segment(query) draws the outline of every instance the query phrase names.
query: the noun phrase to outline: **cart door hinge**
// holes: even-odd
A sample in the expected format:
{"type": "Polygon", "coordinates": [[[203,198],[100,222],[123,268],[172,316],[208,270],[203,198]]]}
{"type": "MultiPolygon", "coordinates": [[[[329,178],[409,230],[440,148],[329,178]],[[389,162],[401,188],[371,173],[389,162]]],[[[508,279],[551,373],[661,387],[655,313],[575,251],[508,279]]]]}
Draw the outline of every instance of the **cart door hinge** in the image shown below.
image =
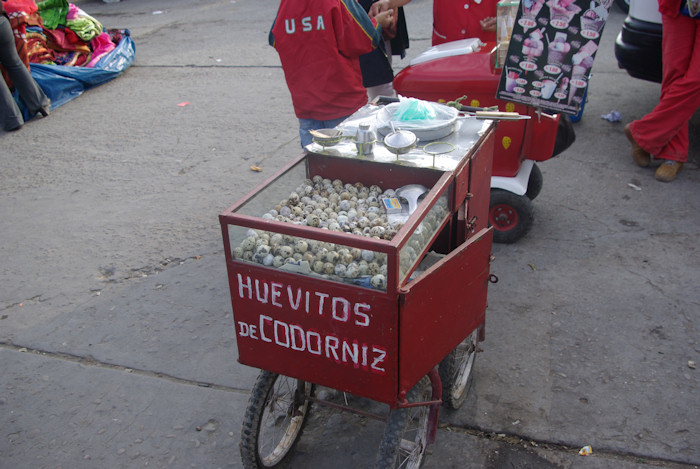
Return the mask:
{"type": "Polygon", "coordinates": [[[467,231],[471,231],[475,228],[478,217],[477,216],[473,216],[466,224],[467,231]]]}

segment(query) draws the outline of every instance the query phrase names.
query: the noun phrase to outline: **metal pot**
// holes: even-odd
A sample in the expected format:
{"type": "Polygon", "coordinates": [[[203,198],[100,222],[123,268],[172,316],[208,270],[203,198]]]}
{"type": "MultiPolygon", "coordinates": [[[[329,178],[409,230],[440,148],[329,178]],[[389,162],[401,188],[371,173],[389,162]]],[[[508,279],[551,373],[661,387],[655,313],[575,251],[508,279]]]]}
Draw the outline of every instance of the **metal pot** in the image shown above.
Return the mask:
{"type": "Polygon", "coordinates": [[[383,141],[386,148],[397,155],[406,153],[417,146],[418,139],[413,132],[405,130],[397,130],[390,133],[385,137],[383,141]]]}

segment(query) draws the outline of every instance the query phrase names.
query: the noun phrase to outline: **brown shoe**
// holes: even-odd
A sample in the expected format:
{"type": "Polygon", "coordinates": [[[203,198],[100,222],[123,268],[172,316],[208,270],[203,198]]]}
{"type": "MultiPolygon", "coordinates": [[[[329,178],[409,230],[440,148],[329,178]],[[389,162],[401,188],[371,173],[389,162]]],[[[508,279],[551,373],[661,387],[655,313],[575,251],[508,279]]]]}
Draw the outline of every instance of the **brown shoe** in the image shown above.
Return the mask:
{"type": "Polygon", "coordinates": [[[665,160],[658,168],[655,173],[655,178],[662,182],[670,182],[675,179],[677,174],[683,169],[684,163],[676,161],[670,160],[665,160]]]}
{"type": "Polygon", "coordinates": [[[635,162],[641,167],[646,167],[650,166],[651,161],[651,157],[649,153],[639,146],[635,140],[631,132],[629,124],[624,127],[625,134],[632,145],[632,156],[635,162]]]}

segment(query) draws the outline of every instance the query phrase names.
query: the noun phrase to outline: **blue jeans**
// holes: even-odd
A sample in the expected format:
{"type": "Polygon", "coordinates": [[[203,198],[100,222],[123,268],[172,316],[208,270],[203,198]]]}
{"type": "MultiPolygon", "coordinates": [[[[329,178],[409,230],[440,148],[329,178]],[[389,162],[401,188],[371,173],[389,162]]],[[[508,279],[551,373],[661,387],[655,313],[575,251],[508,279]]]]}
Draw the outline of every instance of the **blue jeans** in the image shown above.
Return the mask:
{"type": "Polygon", "coordinates": [[[303,148],[312,143],[312,137],[308,130],[314,130],[330,128],[334,128],[350,116],[346,116],[332,120],[324,120],[326,121],[311,119],[299,119],[299,133],[301,140],[301,146],[303,148]]]}

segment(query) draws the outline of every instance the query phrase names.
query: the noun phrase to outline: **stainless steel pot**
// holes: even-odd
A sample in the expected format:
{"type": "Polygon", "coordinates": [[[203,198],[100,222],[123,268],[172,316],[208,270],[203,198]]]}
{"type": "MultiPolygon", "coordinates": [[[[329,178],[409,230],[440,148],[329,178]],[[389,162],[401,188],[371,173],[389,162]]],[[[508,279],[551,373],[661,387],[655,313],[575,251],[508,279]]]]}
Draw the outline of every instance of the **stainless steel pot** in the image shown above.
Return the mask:
{"type": "Polygon", "coordinates": [[[417,136],[413,132],[405,130],[397,130],[390,133],[383,139],[384,146],[390,151],[397,154],[397,159],[399,154],[403,154],[408,152],[412,149],[416,147],[418,140],[417,136]]]}

